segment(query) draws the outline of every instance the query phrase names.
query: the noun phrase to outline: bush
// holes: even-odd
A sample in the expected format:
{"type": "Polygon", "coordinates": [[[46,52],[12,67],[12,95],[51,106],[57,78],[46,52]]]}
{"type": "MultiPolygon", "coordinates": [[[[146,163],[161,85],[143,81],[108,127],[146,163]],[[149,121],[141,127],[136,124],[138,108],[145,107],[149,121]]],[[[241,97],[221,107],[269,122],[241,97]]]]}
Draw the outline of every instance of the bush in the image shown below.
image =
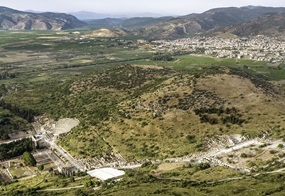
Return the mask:
{"type": "Polygon", "coordinates": [[[94,185],[93,181],[89,180],[84,183],[84,187],[87,188],[92,187],[94,185]]]}
{"type": "Polygon", "coordinates": [[[44,169],[44,165],[39,165],[38,168],[38,170],[43,171],[44,169]]]}
{"type": "Polygon", "coordinates": [[[276,154],[277,152],[278,151],[272,150],[270,150],[270,154],[276,154]]]}
{"type": "Polygon", "coordinates": [[[195,143],[196,142],[195,137],[194,135],[187,135],[186,138],[187,139],[189,143],[195,143]]]}
{"type": "Polygon", "coordinates": [[[207,169],[211,167],[209,163],[202,163],[195,165],[195,167],[196,171],[203,170],[207,169]]]}
{"type": "Polygon", "coordinates": [[[143,121],[141,125],[142,128],[148,125],[148,123],[144,121],[143,121]]]}
{"type": "Polygon", "coordinates": [[[284,148],[284,145],[283,144],[278,144],[278,148],[282,148],[280,149],[284,148]]]}
{"type": "Polygon", "coordinates": [[[149,161],[144,163],[140,166],[142,167],[146,167],[152,165],[152,163],[153,162],[149,161]]]}
{"type": "Polygon", "coordinates": [[[240,157],[245,158],[249,157],[248,156],[246,153],[242,153],[240,156],[240,157]]]}

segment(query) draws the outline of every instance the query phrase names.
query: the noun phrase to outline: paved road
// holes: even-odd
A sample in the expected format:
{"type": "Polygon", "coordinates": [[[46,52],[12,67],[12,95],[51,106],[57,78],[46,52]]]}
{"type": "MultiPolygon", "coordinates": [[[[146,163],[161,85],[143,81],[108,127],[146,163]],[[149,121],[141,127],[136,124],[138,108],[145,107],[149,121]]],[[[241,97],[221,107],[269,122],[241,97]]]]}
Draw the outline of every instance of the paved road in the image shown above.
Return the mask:
{"type": "Polygon", "coordinates": [[[23,139],[32,138],[32,135],[28,135],[28,136],[16,139],[9,140],[5,141],[0,141],[0,145],[3,144],[8,144],[14,142],[19,141],[23,139]]]}
{"type": "Polygon", "coordinates": [[[50,144],[51,148],[53,148],[59,152],[65,159],[69,161],[71,165],[72,165],[76,168],[81,171],[84,171],[83,167],[77,163],[77,161],[70,155],[60,147],[56,144],[55,143],[50,141],[46,139],[45,138],[46,142],[48,142],[50,144]]]}
{"type": "Polygon", "coordinates": [[[224,148],[208,152],[197,159],[200,160],[201,160],[207,157],[211,157],[219,155],[225,153],[229,153],[233,151],[238,150],[242,148],[247,147],[251,145],[259,145],[263,144],[263,143],[255,139],[251,140],[249,140],[238,144],[234,146],[228,148],[224,148]]]}
{"type": "Polygon", "coordinates": [[[133,169],[141,167],[142,164],[135,164],[137,165],[133,165],[121,166],[117,168],[119,169],[133,169]]]}

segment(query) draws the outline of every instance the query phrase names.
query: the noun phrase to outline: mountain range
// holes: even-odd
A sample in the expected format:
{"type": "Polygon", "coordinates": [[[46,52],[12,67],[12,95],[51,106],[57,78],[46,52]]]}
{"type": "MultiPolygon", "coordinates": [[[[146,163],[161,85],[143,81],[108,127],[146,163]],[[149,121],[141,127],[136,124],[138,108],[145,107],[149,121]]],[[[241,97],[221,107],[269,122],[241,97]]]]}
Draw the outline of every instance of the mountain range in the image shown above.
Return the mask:
{"type": "Polygon", "coordinates": [[[80,20],[84,20],[82,21],[89,20],[99,19],[110,18],[126,18],[143,17],[152,17],[157,18],[162,16],[159,14],[149,12],[137,13],[126,13],[122,14],[106,13],[99,13],[87,11],[79,11],[77,12],[71,12],[67,13],[70,14],[74,16],[80,20]]]}
{"type": "MultiPolygon", "coordinates": [[[[218,8],[210,10],[200,14],[193,14],[177,18],[172,19],[165,22],[161,22],[157,24],[147,26],[141,30],[145,35],[156,37],[156,35],[161,35],[162,38],[174,38],[186,36],[191,35],[197,33],[204,33],[214,29],[223,28],[234,25],[235,29],[243,29],[239,27],[246,25],[243,23],[246,23],[247,31],[239,30],[242,32],[232,32],[235,34],[244,36],[253,34],[250,32],[256,28],[253,26],[255,23],[249,21],[259,21],[260,24],[266,24],[267,29],[275,28],[275,22],[273,21],[274,17],[268,17],[268,13],[274,14],[279,13],[285,13],[285,8],[257,7],[243,7],[239,8],[231,7],[229,8],[218,8]]],[[[285,19],[279,16],[279,24],[285,23],[285,19]]]]}
{"type": "MultiPolygon", "coordinates": [[[[47,12],[41,13],[19,11],[4,7],[0,7],[0,28],[4,29],[31,30],[60,30],[84,27],[99,29],[103,28],[106,30],[101,30],[96,34],[104,36],[105,31],[109,35],[117,35],[122,33],[124,35],[136,35],[162,39],[165,38],[175,38],[191,36],[191,35],[205,33],[212,36],[226,32],[238,36],[245,36],[262,34],[273,35],[280,35],[284,33],[285,15],[285,8],[281,7],[279,8],[256,6],[217,8],[198,14],[192,14],[176,17],[171,16],[167,17],[144,17],[122,18],[108,18],[82,21],[69,14],[47,12]]],[[[80,18],[99,17],[104,17],[91,12],[77,12],[74,14],[78,16],[81,14],[80,18]]]]}
{"type": "Polygon", "coordinates": [[[38,13],[24,12],[0,6],[0,28],[2,29],[17,30],[62,30],[66,29],[77,28],[85,26],[87,24],[84,22],[79,20],[75,17],[74,16],[62,13],[51,13],[53,12],[38,13]]]}
{"type": "Polygon", "coordinates": [[[236,24],[232,25],[222,28],[215,29],[209,32],[209,34],[216,35],[220,33],[228,33],[239,36],[261,35],[266,35],[277,36],[284,35],[285,33],[285,13],[267,13],[257,18],[240,24],[236,24]]]}
{"type": "Polygon", "coordinates": [[[89,25],[96,28],[108,28],[112,29],[119,28],[123,30],[126,28],[134,35],[146,36],[154,38],[173,38],[184,37],[199,33],[206,33],[209,35],[213,35],[217,34],[217,31],[228,31],[238,36],[245,36],[262,33],[271,35],[269,34],[274,31],[276,35],[282,33],[282,26],[285,22],[284,18],[282,17],[282,13],[285,13],[285,8],[279,8],[255,6],[238,7],[218,8],[209,10],[200,14],[190,14],[185,16],[175,17],[161,17],[159,18],[143,17],[130,18],[126,19],[110,18],[88,21],[89,25]],[[277,30],[276,24],[280,26],[277,30]],[[257,29],[262,28],[262,31],[257,29]],[[256,24],[262,24],[261,26],[256,24]]]}

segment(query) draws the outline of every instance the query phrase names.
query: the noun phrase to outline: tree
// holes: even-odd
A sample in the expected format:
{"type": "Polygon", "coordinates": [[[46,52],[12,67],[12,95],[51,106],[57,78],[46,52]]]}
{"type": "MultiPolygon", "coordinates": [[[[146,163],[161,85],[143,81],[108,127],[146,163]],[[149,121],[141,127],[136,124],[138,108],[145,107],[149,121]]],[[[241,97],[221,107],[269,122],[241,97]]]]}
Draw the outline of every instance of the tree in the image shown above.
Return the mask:
{"type": "Polygon", "coordinates": [[[278,144],[278,148],[282,148],[280,149],[284,148],[284,145],[283,144],[278,144]]]}
{"type": "Polygon", "coordinates": [[[24,161],[26,165],[35,166],[36,166],[36,161],[32,154],[29,152],[27,151],[23,153],[22,158],[24,161]]]}
{"type": "Polygon", "coordinates": [[[196,171],[204,170],[210,168],[211,167],[210,164],[205,162],[206,163],[200,163],[196,165],[195,166],[196,171]]]}
{"type": "Polygon", "coordinates": [[[44,169],[44,165],[39,165],[38,168],[38,170],[42,171],[44,169]]]}
{"type": "Polygon", "coordinates": [[[200,171],[198,170],[204,170],[209,168],[212,166],[208,163],[200,163],[196,165],[195,166],[196,170],[200,171]]]}
{"type": "Polygon", "coordinates": [[[85,180],[84,187],[88,188],[93,186],[94,185],[93,181],[89,180],[87,180],[86,182],[85,180]]]}
{"type": "Polygon", "coordinates": [[[196,142],[195,135],[187,135],[186,138],[187,139],[189,143],[195,143],[196,142]]]}
{"type": "Polygon", "coordinates": [[[245,158],[249,157],[248,156],[246,153],[242,153],[240,156],[240,157],[245,158]]]}

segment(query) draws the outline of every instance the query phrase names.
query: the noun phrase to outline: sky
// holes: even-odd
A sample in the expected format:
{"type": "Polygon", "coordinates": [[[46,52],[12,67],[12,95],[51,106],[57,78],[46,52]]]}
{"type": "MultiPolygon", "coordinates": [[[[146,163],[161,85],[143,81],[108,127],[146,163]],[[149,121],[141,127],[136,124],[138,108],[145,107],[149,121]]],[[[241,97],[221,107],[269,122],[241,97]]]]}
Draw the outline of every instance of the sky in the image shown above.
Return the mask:
{"type": "Polygon", "coordinates": [[[200,13],[208,10],[212,8],[221,7],[232,7],[230,6],[238,7],[250,5],[259,6],[285,7],[285,0],[0,0],[0,5],[23,11],[28,10],[40,11],[63,12],[89,11],[99,13],[109,13],[113,14],[130,13],[155,13],[163,15],[184,15],[192,13],[200,13]]]}

